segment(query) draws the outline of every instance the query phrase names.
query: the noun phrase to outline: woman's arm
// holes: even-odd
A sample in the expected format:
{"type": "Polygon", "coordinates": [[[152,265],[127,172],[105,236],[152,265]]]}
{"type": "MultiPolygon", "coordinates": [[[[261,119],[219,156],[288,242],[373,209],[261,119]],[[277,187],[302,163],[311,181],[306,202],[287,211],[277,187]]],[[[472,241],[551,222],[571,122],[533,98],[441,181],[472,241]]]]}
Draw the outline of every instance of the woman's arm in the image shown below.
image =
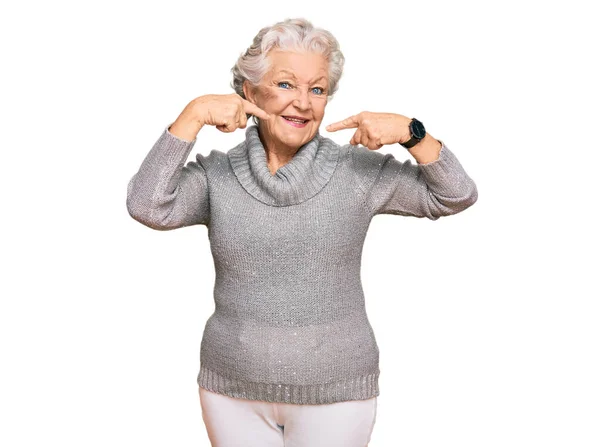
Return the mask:
{"type": "Polygon", "coordinates": [[[408,150],[415,159],[419,164],[423,164],[430,163],[437,160],[439,158],[439,154],[441,150],[442,144],[441,142],[433,137],[428,133],[426,133],[425,137],[418,143],[408,150]]]}
{"type": "Polygon", "coordinates": [[[376,151],[385,145],[390,144],[397,148],[401,148],[397,143],[410,141],[411,137],[410,125],[412,120],[404,115],[389,113],[362,112],[327,126],[327,130],[335,132],[342,129],[357,128],[350,142],[352,163],[359,188],[364,195],[365,201],[372,216],[378,214],[394,214],[424,217],[434,220],[442,216],[455,214],[471,206],[478,199],[477,189],[472,179],[468,176],[455,156],[444,144],[427,133],[423,139],[411,148],[410,152],[419,164],[415,165],[409,160],[400,163],[392,154],[383,154],[376,151]],[[359,143],[366,147],[354,147],[359,143]]]}
{"type": "Polygon", "coordinates": [[[184,164],[196,140],[196,136],[204,125],[212,125],[222,132],[229,133],[239,128],[246,128],[248,113],[263,119],[269,119],[270,115],[236,93],[227,95],[204,95],[196,98],[189,102],[172,125],[167,127],[144,160],[137,174],[128,183],[127,208],[132,217],[145,225],[158,230],[168,230],[196,224],[209,224],[210,214],[208,183],[204,163],[206,158],[198,153],[196,157],[197,161],[184,164]]]}
{"type": "Polygon", "coordinates": [[[210,214],[208,186],[206,173],[201,161],[205,158],[198,154],[197,160],[184,165],[196,141],[195,135],[199,132],[177,121],[170,126],[167,126],[142,163],[138,171],[128,183],[127,196],[127,208],[130,215],[140,223],[157,230],[168,230],[198,224],[208,225],[210,214]],[[181,138],[187,135],[193,139],[191,141],[181,138]]]}
{"type": "Polygon", "coordinates": [[[474,204],[479,196],[474,181],[469,177],[456,157],[442,141],[437,160],[428,163],[415,164],[409,160],[402,162],[396,159],[391,153],[385,154],[362,147],[352,147],[352,159],[359,186],[364,195],[365,201],[372,215],[381,214],[393,214],[428,218],[434,221],[442,216],[452,215],[464,210],[474,204]]]}

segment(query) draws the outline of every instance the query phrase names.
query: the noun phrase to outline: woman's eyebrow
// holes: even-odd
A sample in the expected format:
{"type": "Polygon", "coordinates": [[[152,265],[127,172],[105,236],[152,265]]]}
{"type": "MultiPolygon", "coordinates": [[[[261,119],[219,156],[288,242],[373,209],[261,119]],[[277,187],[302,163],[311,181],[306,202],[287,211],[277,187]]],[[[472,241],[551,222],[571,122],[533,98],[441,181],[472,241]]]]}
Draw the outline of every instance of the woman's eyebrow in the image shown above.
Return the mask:
{"type": "Polygon", "coordinates": [[[314,79],[312,82],[315,82],[322,79],[325,80],[327,79],[326,76],[322,75],[323,76],[320,76],[314,79]]]}
{"type": "MultiPolygon", "coordinates": [[[[279,71],[278,75],[283,74],[281,73],[286,73],[288,74],[296,80],[297,80],[297,78],[293,72],[289,70],[283,69],[279,71]]],[[[326,77],[325,75],[321,75],[311,81],[311,83],[312,83],[318,80],[325,79],[326,79],[326,77]]]]}

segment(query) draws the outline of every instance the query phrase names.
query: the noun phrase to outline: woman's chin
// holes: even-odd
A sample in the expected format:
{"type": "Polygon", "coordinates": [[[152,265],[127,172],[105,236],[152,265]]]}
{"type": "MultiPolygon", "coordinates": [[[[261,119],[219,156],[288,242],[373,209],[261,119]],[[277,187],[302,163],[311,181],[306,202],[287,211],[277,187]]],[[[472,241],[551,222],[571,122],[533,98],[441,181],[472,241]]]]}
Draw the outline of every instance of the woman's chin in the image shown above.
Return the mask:
{"type": "Polygon", "coordinates": [[[318,127],[314,128],[314,122],[309,121],[306,126],[300,128],[290,125],[286,122],[281,122],[278,118],[278,126],[272,128],[272,137],[275,142],[276,140],[275,146],[284,146],[290,148],[294,148],[298,149],[312,139],[315,135],[317,133],[318,127]]]}
{"type": "Polygon", "coordinates": [[[310,134],[306,129],[302,132],[297,132],[291,135],[289,134],[282,136],[281,142],[288,146],[292,146],[298,148],[306,143],[311,140],[315,136],[310,134]]]}

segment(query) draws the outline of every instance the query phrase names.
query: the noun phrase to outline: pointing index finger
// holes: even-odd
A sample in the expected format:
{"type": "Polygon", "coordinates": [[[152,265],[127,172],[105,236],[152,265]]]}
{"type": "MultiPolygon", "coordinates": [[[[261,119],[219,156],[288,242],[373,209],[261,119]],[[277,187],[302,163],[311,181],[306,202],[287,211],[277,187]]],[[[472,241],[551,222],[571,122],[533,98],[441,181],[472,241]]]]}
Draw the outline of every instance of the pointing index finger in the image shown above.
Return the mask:
{"type": "Polygon", "coordinates": [[[357,114],[347,118],[341,121],[335,123],[329,124],[326,128],[327,131],[334,132],[342,129],[353,128],[357,128],[359,124],[357,114]]]}
{"type": "Polygon", "coordinates": [[[254,104],[242,98],[245,112],[266,120],[270,118],[270,115],[266,112],[254,104]]]}

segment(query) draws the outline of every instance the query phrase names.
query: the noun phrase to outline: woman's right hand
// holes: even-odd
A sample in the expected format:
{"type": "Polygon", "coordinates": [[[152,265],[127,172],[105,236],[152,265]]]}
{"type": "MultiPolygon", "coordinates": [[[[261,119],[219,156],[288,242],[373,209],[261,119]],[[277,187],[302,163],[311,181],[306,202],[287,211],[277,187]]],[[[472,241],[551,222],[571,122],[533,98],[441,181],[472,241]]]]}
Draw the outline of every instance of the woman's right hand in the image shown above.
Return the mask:
{"type": "Polygon", "coordinates": [[[251,114],[263,119],[269,119],[269,115],[263,110],[252,103],[244,99],[239,94],[218,95],[211,94],[198,97],[193,100],[186,106],[177,119],[169,129],[172,134],[179,137],[190,141],[194,139],[201,128],[205,125],[212,125],[222,132],[229,133],[234,131],[239,128],[245,128],[247,124],[247,118],[246,114],[251,114]]]}

